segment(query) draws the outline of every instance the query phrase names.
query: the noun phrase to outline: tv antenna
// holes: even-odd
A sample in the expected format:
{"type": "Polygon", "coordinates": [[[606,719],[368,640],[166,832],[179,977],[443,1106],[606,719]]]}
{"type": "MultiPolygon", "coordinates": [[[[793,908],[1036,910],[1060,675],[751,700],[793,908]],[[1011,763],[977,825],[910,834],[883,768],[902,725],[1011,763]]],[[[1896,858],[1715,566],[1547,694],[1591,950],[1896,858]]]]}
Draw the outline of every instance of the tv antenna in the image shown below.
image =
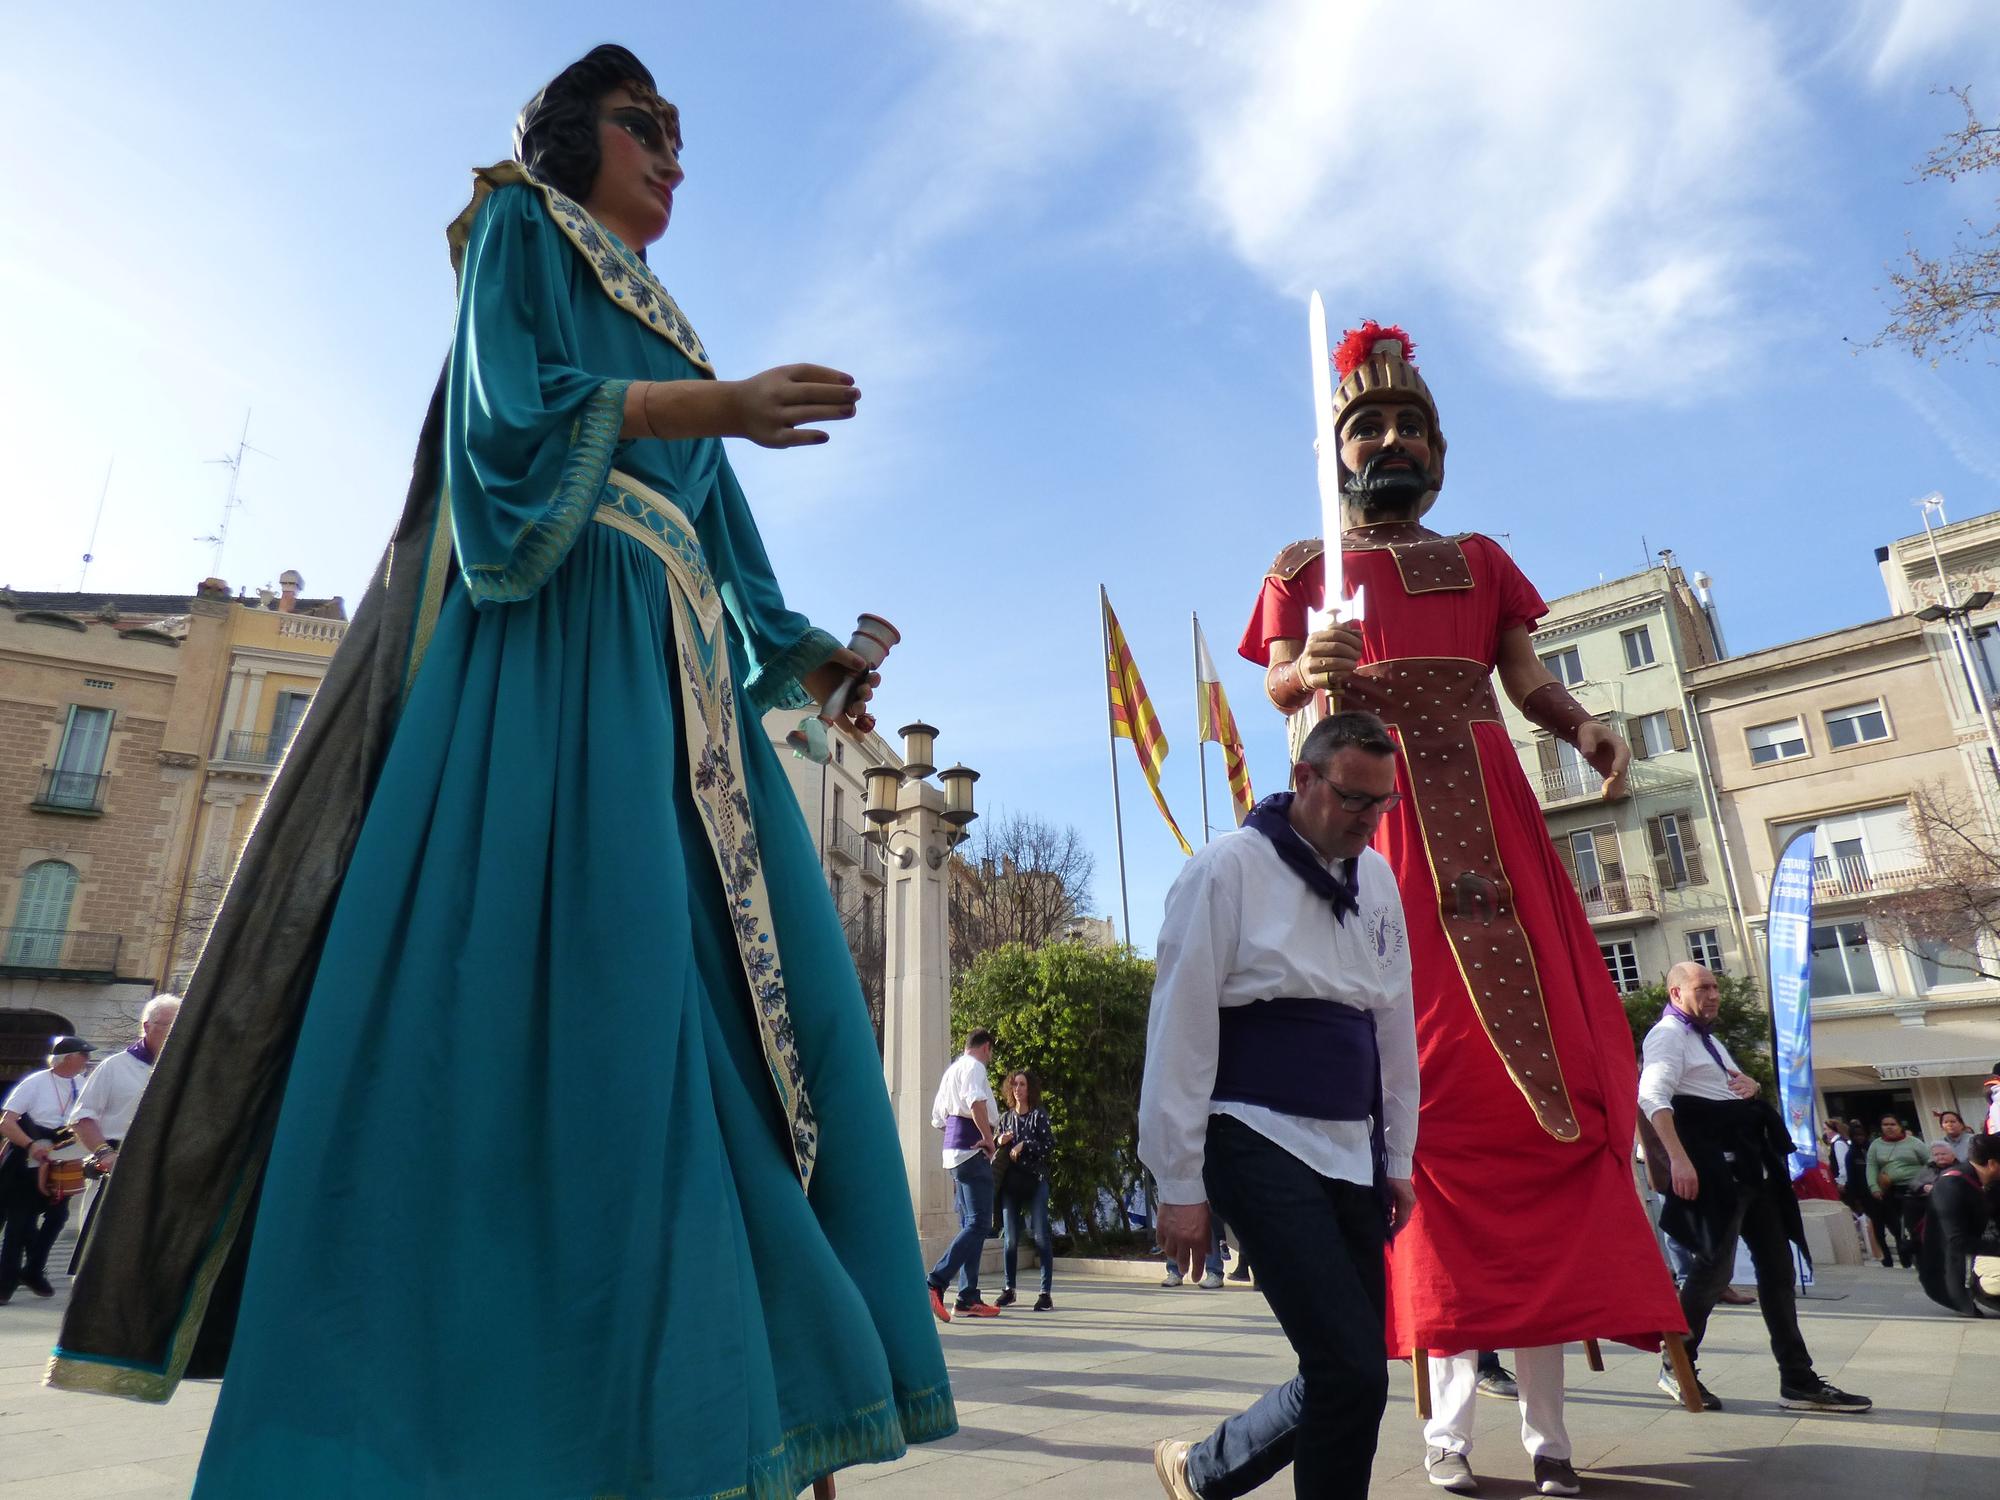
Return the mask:
{"type": "Polygon", "coordinates": [[[79,579],[78,593],[83,592],[86,583],[89,568],[92,562],[102,517],[108,495],[108,488],[115,462],[115,456],[107,466],[87,548],[81,559],[82,566],[79,579]]]}
{"type": "Polygon", "coordinates": [[[238,490],[241,469],[246,453],[256,453],[261,456],[274,457],[267,452],[249,445],[247,441],[251,412],[246,408],[245,424],[234,454],[207,462],[227,467],[230,471],[230,478],[217,532],[193,540],[214,546],[209,576],[221,577],[221,564],[233,513],[243,503],[238,490]]]}

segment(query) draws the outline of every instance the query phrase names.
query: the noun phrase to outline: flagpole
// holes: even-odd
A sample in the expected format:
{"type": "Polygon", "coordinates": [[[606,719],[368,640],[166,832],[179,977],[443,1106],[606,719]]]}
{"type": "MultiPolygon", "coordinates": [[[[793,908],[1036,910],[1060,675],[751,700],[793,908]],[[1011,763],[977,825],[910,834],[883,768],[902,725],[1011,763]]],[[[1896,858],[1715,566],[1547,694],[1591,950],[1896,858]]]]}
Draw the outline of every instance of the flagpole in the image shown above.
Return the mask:
{"type": "Polygon", "coordinates": [[[1100,583],[1100,620],[1101,658],[1105,671],[1104,679],[1110,764],[1124,940],[1126,947],[1133,947],[1130,921],[1117,760],[1115,725],[1113,719],[1110,675],[1112,659],[1109,625],[1108,593],[1100,583]]]}
{"type": "Polygon", "coordinates": [[[1202,817],[1205,845],[1211,840],[1205,755],[1206,739],[1202,734],[1202,705],[1206,686],[1201,677],[1200,666],[1200,639],[1198,613],[1191,611],[1191,649],[1193,653],[1197,716],[1197,738],[1200,773],[1202,817]]]}

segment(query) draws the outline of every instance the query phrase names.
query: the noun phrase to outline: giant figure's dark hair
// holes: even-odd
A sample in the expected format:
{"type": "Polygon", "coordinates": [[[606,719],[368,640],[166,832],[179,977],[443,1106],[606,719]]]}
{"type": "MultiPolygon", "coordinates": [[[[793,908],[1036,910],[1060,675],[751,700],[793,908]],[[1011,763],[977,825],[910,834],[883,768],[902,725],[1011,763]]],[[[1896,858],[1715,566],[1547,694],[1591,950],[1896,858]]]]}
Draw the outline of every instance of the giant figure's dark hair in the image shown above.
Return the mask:
{"type": "MultiPolygon", "coordinates": [[[[652,74],[631,51],[615,44],[601,44],[557,75],[522,109],[514,131],[514,155],[534,176],[579,202],[589,196],[599,168],[599,107],[604,95],[620,85],[640,85],[648,96],[658,94],[652,74]]],[[[675,146],[680,144],[677,114],[661,101],[669,115],[675,146]]]]}

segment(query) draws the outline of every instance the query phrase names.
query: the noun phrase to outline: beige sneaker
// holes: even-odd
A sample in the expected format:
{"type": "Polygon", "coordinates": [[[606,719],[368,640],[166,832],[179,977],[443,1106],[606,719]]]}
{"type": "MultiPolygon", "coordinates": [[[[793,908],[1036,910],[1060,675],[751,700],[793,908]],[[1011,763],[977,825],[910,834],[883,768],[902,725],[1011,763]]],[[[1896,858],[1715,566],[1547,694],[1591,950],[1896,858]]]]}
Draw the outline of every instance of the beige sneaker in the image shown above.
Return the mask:
{"type": "Polygon", "coordinates": [[[1153,1451],[1155,1470],[1166,1494],[1173,1500],[1201,1500],[1187,1477],[1187,1463],[1191,1445],[1188,1441],[1163,1440],[1155,1444],[1153,1451]]]}

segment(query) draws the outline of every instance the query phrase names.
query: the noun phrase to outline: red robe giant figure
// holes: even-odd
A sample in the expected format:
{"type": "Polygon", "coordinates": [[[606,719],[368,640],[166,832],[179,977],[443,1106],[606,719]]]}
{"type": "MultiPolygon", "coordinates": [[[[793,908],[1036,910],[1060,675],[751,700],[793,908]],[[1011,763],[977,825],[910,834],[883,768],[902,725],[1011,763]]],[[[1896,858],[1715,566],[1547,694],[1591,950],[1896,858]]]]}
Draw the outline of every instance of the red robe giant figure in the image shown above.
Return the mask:
{"type": "MultiPolygon", "coordinates": [[[[1444,444],[1431,391],[1408,359],[1408,338],[1370,323],[1340,345],[1334,408],[1346,518],[1343,546],[1346,591],[1365,591],[1365,616],[1351,626],[1311,627],[1323,595],[1323,543],[1310,539],[1283,549],[1265,580],[1240,653],[1267,668],[1267,691],[1299,735],[1325,711],[1328,695],[1383,717],[1399,738],[1398,803],[1382,820],[1376,844],[1395,870],[1409,928],[1422,1088],[1415,1170],[1416,1214],[1392,1245],[1389,1343],[1392,1352],[1515,1349],[1523,1367],[1529,1351],[1596,1336],[1651,1348],[1686,1326],[1635,1186],[1632,1165],[1638,1072],[1630,1028],[1579,900],[1559,860],[1495,699],[1492,675],[1528,718],[1573,744],[1619,795],[1630,750],[1607,726],[1590,718],[1538,661],[1529,637],[1546,604],[1501,547],[1483,534],[1440,535],[1418,523],[1442,483],[1444,444]]],[[[1560,1430],[1560,1349],[1552,1378],[1560,1430]]]]}

